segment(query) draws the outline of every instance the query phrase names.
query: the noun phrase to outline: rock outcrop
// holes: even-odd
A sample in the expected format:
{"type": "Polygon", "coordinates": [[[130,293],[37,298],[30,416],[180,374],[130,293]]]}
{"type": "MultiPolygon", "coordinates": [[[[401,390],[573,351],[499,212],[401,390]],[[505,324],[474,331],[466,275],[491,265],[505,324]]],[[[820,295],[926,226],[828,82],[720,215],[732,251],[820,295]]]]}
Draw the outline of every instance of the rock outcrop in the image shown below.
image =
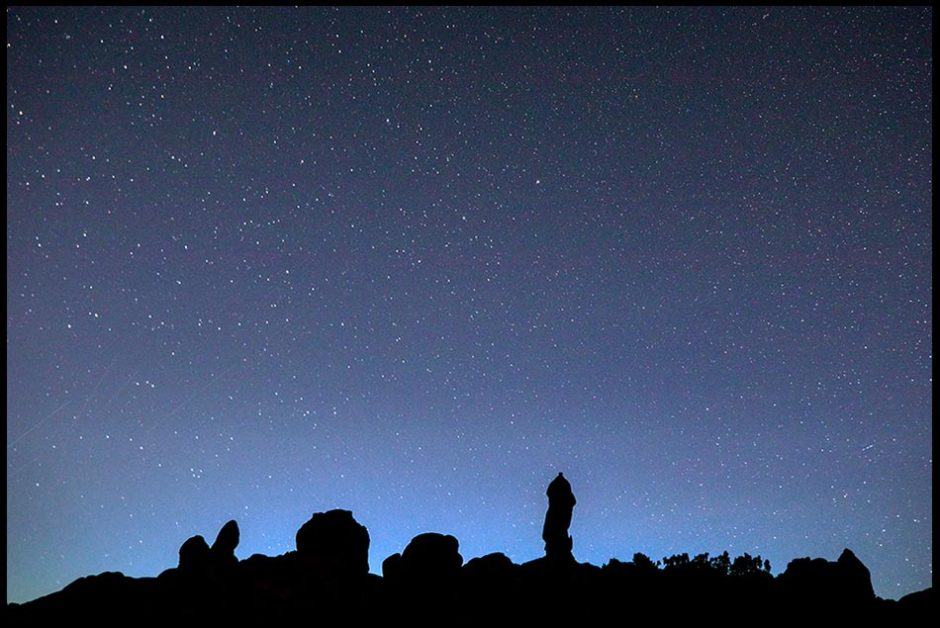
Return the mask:
{"type": "Polygon", "coordinates": [[[773,624],[857,623],[898,626],[913,625],[934,612],[932,588],[895,601],[876,598],[868,569],[848,548],[835,560],[802,558],[791,561],[784,573],[774,579],[768,562],[747,553],[732,560],[726,552],[718,556],[678,554],[655,562],[638,552],[629,564],[613,559],[602,568],[573,560],[568,532],[575,497],[561,473],[548,487],[549,506],[543,530],[546,556],[518,565],[499,552],[464,562],[455,536],[431,532],[415,536],[401,552],[388,557],[382,565],[384,578],[368,573],[369,532],[346,509],[315,513],[296,533],[297,550],[271,557],[256,554],[240,562],[234,554],[239,542],[239,525],[231,520],[221,528],[211,548],[200,534],[187,539],[179,549],[179,564],[154,578],[131,578],[115,572],[78,579],[62,590],[28,603],[8,605],[8,626],[90,623],[113,625],[290,625],[294,624],[447,626],[592,625],[657,622],[670,624],[713,623],[745,627],[771,618],[773,624]]]}
{"type": "Polygon", "coordinates": [[[215,540],[210,549],[213,561],[218,566],[224,568],[233,566],[237,564],[238,560],[234,553],[239,543],[240,537],[240,533],[236,520],[230,520],[221,528],[215,540]]]}
{"type": "Polygon", "coordinates": [[[784,572],[778,578],[779,587],[782,595],[791,600],[809,602],[817,608],[848,608],[865,604],[875,599],[869,571],[850,549],[844,549],[837,561],[830,561],[820,558],[801,558],[791,561],[784,572]]]}
{"type": "Polygon", "coordinates": [[[186,540],[181,546],[179,550],[179,558],[178,569],[183,570],[190,571],[207,569],[210,564],[210,549],[203,536],[196,535],[186,540]]]}
{"type": "Polygon", "coordinates": [[[370,542],[368,530],[354,519],[351,511],[338,509],[326,512],[313,514],[310,520],[303,524],[296,534],[296,545],[298,554],[302,562],[312,570],[319,572],[341,573],[347,575],[366,575],[369,571],[368,555],[370,542]]]}
{"type": "Polygon", "coordinates": [[[401,554],[395,554],[387,558],[383,563],[383,575],[391,579],[437,583],[454,578],[463,564],[463,558],[459,552],[459,542],[454,536],[430,532],[418,535],[412,539],[401,554]]]}

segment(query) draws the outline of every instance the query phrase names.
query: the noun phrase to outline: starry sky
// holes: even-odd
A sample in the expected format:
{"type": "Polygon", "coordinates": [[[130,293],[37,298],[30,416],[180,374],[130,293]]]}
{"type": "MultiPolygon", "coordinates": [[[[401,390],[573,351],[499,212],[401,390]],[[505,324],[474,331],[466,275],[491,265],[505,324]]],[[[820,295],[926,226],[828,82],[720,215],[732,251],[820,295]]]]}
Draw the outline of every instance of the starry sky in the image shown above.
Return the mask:
{"type": "Polygon", "coordinates": [[[26,601],[102,570],[151,577],[176,564],[179,545],[194,533],[211,539],[230,517],[241,524],[239,558],[294,550],[294,533],[312,512],[345,507],[371,531],[370,570],[426,530],[456,535],[465,559],[501,550],[518,563],[541,556],[546,484],[563,470],[578,499],[571,528],[576,558],[596,564],[642,552],[656,559],[676,553],[761,554],[778,574],[796,556],[835,558],[849,546],[871,570],[876,594],[892,599],[932,584],[931,8],[7,8],[7,600],[26,601]]]}

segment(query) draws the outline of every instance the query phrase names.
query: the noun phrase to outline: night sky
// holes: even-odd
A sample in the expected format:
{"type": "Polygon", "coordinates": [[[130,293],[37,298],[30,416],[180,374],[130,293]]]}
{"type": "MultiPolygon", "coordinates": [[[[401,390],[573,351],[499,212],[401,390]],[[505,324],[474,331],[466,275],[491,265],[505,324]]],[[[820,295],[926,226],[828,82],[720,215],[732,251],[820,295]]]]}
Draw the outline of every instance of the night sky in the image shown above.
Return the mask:
{"type": "Polygon", "coordinates": [[[576,559],[600,565],[612,557],[730,552],[768,557],[777,574],[796,556],[835,558],[848,546],[871,570],[876,594],[893,599],[932,584],[931,223],[932,13],[930,8],[567,9],[61,8],[7,9],[7,600],[20,602],[59,589],[77,577],[109,570],[150,577],[177,564],[179,544],[195,533],[211,540],[232,517],[242,528],[238,557],[292,551],[295,532],[315,511],[346,507],[369,529],[371,571],[422,531],[454,534],[466,559],[501,550],[518,563],[540,557],[547,482],[563,470],[578,499],[571,528],[576,559]]]}

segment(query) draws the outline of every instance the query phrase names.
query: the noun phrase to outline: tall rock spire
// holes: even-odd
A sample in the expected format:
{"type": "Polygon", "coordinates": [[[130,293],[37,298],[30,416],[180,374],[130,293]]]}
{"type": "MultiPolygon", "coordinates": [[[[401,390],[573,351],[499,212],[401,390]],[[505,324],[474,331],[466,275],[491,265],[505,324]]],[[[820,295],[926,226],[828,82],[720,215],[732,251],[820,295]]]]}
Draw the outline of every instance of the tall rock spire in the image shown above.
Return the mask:
{"type": "Polygon", "coordinates": [[[548,485],[547,493],[549,504],[544,523],[542,537],[545,542],[545,550],[547,558],[566,560],[573,560],[572,548],[573,542],[568,532],[576,500],[569,483],[560,471],[557,477],[548,485]]]}

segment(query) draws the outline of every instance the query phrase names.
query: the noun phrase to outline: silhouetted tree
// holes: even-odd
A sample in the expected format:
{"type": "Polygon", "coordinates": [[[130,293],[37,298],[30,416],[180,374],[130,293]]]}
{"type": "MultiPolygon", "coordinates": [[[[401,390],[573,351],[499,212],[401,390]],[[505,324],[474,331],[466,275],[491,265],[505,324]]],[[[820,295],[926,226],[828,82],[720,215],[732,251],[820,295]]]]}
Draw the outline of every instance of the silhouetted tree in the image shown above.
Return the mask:
{"type": "Polygon", "coordinates": [[[717,572],[723,575],[727,575],[730,573],[731,561],[728,551],[724,551],[722,554],[711,559],[710,563],[712,568],[717,572]]]}
{"type": "Polygon", "coordinates": [[[751,557],[748,553],[734,559],[730,569],[731,576],[746,576],[767,572],[771,569],[769,561],[765,561],[759,556],[751,557]]]}
{"type": "Polygon", "coordinates": [[[647,556],[641,553],[634,553],[632,561],[633,563],[639,570],[644,572],[657,571],[659,562],[655,563],[647,556]]]}
{"type": "Polygon", "coordinates": [[[662,561],[665,570],[676,569],[680,569],[687,566],[690,562],[688,553],[681,553],[683,554],[678,554],[668,557],[663,557],[662,561]]]}

